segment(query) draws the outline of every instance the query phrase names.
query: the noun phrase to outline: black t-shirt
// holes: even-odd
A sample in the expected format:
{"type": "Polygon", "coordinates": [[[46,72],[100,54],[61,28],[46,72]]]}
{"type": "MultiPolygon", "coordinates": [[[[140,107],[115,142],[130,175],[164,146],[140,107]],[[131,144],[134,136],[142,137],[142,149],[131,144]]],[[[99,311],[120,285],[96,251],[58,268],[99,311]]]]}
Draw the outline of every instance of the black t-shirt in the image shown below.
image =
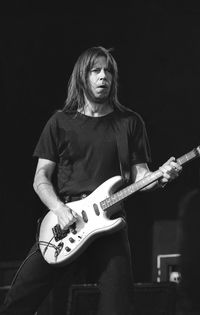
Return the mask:
{"type": "MultiPolygon", "coordinates": [[[[79,113],[58,111],[49,119],[43,130],[34,152],[34,156],[50,160],[56,162],[55,182],[55,186],[59,195],[78,195],[85,192],[90,193],[106,180],[111,177],[116,175],[120,175],[120,171],[116,139],[115,133],[113,127],[113,122],[116,118],[116,113],[115,111],[107,115],[99,117],[92,117],[79,113]]],[[[120,114],[126,125],[127,131],[131,164],[136,164],[150,161],[149,144],[144,123],[141,117],[136,112],[126,112],[120,114]]]]}

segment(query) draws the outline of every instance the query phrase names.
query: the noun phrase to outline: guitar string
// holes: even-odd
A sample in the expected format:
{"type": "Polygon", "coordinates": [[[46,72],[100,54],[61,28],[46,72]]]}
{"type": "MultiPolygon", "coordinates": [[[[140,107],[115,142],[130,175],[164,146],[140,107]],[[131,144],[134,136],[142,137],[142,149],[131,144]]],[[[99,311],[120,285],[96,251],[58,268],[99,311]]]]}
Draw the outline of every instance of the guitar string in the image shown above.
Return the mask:
{"type": "Polygon", "coordinates": [[[19,273],[26,262],[30,257],[38,251],[38,247],[34,252],[30,253],[27,257],[22,263],[18,270],[17,271],[14,278],[13,279],[11,283],[11,288],[13,286],[17,278],[19,273]]]}

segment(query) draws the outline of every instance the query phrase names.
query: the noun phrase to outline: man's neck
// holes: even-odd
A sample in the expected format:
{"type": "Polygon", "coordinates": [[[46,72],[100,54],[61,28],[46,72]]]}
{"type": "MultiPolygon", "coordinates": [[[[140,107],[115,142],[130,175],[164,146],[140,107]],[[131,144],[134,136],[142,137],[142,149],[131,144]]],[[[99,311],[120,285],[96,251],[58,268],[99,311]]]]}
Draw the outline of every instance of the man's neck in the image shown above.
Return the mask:
{"type": "Polygon", "coordinates": [[[90,116],[97,117],[104,116],[112,112],[113,110],[112,106],[106,103],[103,104],[91,102],[86,102],[83,109],[79,110],[79,112],[86,115],[86,116],[90,116]]]}

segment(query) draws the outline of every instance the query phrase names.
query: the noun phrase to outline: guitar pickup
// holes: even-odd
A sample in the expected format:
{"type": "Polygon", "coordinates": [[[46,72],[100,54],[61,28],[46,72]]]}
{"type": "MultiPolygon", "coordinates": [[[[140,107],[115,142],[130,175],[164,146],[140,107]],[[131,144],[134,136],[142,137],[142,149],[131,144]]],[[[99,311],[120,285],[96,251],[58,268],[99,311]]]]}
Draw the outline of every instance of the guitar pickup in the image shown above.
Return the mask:
{"type": "Polygon", "coordinates": [[[100,212],[97,204],[94,203],[93,206],[94,210],[96,215],[99,216],[100,214],[100,212]]]}
{"type": "Polygon", "coordinates": [[[87,214],[85,210],[82,210],[82,217],[84,222],[87,223],[88,222],[88,218],[87,214]]]}

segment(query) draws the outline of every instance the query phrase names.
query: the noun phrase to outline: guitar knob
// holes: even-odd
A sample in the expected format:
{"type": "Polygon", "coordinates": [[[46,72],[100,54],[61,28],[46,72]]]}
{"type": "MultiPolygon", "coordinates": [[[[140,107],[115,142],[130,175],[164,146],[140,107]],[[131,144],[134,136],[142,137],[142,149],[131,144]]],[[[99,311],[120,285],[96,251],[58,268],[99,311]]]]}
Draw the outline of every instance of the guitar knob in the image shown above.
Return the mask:
{"type": "Polygon", "coordinates": [[[74,228],[73,230],[72,228],[71,233],[75,235],[76,233],[77,235],[77,232],[74,228]]]}

